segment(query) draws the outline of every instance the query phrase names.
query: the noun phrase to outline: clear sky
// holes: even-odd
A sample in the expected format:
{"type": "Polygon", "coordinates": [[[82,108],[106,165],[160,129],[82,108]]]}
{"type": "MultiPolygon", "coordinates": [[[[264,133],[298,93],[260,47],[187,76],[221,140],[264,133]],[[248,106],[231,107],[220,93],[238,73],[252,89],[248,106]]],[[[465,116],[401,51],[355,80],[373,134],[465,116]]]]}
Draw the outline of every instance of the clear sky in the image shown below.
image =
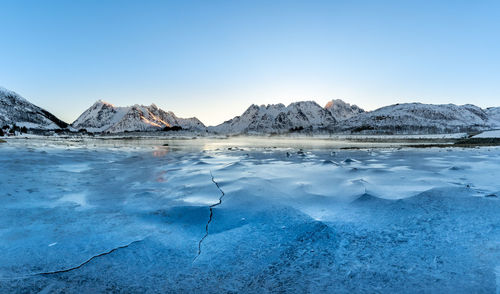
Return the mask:
{"type": "Polygon", "coordinates": [[[241,114],[250,104],[287,103],[300,100],[314,100],[323,106],[329,100],[339,98],[369,110],[389,104],[404,102],[475,104],[482,107],[500,106],[500,1],[405,1],[298,1],[260,0],[148,1],[77,0],[53,1],[0,0],[0,86],[13,90],[70,123],[82,112],[99,98],[116,105],[149,104],[154,103],[183,117],[196,116],[210,126],[241,114]]]}

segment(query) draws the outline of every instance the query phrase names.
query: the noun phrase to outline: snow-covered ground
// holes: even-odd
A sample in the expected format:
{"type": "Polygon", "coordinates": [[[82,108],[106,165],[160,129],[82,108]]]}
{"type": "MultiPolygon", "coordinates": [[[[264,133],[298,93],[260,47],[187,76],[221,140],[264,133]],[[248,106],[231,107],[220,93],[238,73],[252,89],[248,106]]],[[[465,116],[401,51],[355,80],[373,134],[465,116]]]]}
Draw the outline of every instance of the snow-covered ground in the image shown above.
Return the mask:
{"type": "Polygon", "coordinates": [[[140,141],[51,141],[19,139],[0,144],[0,292],[63,292],[256,293],[494,293],[500,290],[500,182],[497,177],[500,164],[500,148],[460,149],[456,148],[340,150],[341,145],[317,140],[289,143],[271,142],[266,146],[255,141],[200,140],[140,141]]]}
{"type": "Polygon", "coordinates": [[[472,137],[477,138],[500,138],[500,130],[493,130],[491,131],[486,131],[472,137]]]}

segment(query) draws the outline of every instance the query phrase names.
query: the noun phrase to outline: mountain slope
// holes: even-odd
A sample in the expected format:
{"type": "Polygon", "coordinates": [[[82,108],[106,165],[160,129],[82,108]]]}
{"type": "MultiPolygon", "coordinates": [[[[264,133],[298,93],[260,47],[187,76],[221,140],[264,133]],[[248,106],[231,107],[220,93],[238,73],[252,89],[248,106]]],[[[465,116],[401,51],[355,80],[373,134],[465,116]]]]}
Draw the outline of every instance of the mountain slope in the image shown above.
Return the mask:
{"type": "Polygon", "coordinates": [[[280,104],[260,105],[262,106],[251,105],[243,114],[214,127],[209,130],[219,133],[231,134],[254,133],[284,133],[293,130],[303,129],[312,131],[322,129],[336,121],[329,111],[323,108],[313,101],[294,102],[287,106],[280,104]]]}
{"type": "Polygon", "coordinates": [[[137,105],[126,107],[116,107],[111,104],[99,100],[88,109],[82,113],[72,125],[75,129],[85,129],[91,132],[104,132],[117,133],[127,131],[154,131],[161,130],[166,127],[178,126],[184,129],[199,131],[205,129],[203,123],[196,118],[179,118],[172,112],[167,112],[159,108],[153,104],[150,106],[137,105]]]}
{"type": "Polygon", "coordinates": [[[327,109],[337,121],[346,119],[357,115],[364,112],[364,110],[360,108],[356,105],[352,105],[343,101],[343,100],[339,99],[335,99],[330,101],[326,104],[325,109],[327,109]]]}
{"type": "Polygon", "coordinates": [[[0,124],[1,126],[14,124],[20,127],[25,127],[29,129],[40,129],[47,130],[65,128],[69,125],[68,124],[60,120],[52,114],[45,110],[31,103],[16,93],[7,89],[0,87],[0,124]]]}
{"type": "Polygon", "coordinates": [[[485,109],[485,111],[492,126],[493,127],[500,128],[500,107],[488,107],[490,108],[485,109]]]}
{"type": "Polygon", "coordinates": [[[465,132],[483,130],[489,128],[491,124],[485,111],[478,107],[470,104],[458,106],[453,104],[445,104],[439,105],[415,103],[406,103],[387,106],[370,112],[366,112],[339,122],[331,128],[335,131],[347,131],[355,133],[383,133],[406,134],[447,133],[460,132],[465,132]]]}

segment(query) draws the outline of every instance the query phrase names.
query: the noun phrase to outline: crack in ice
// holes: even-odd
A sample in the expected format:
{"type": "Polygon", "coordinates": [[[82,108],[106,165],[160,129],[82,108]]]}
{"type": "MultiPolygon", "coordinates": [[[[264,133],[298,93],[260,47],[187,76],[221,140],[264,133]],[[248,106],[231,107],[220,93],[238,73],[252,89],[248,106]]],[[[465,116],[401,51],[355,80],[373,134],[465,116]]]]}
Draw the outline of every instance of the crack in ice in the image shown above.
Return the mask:
{"type": "Polygon", "coordinates": [[[200,240],[198,244],[198,253],[194,260],[195,260],[200,256],[201,252],[201,248],[202,244],[206,237],[208,237],[209,231],[209,226],[212,221],[213,217],[213,208],[221,204],[222,204],[222,200],[225,195],[224,191],[220,188],[219,184],[215,180],[213,175],[211,171],[210,170],[211,179],[221,193],[221,195],[218,200],[218,202],[209,206],[209,209],[210,213],[208,222],[206,223],[205,230],[205,234],[200,240]]]}
{"type": "Polygon", "coordinates": [[[123,249],[128,247],[136,243],[142,242],[144,239],[140,240],[137,240],[125,245],[114,248],[106,252],[95,255],[90,258],[84,262],[74,267],[69,268],[55,271],[48,272],[44,272],[33,274],[33,276],[37,276],[39,275],[43,276],[57,274],[64,273],[79,269],[80,268],[91,262],[91,261],[95,259],[103,256],[108,255],[120,249],[123,249]]]}

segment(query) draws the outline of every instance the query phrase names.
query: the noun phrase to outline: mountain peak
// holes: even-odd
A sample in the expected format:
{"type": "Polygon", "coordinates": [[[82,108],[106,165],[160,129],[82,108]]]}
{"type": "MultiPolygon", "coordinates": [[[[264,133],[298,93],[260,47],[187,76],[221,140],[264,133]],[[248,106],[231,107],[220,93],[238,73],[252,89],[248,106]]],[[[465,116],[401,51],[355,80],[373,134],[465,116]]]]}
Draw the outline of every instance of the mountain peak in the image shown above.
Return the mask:
{"type": "Polygon", "coordinates": [[[336,120],[343,120],[357,115],[364,112],[364,110],[360,108],[356,105],[347,103],[340,99],[333,99],[326,104],[325,107],[332,115],[336,120]]]}
{"type": "Polygon", "coordinates": [[[114,105],[110,103],[101,99],[98,99],[96,103],[99,103],[113,106],[114,105]]]}
{"type": "Polygon", "coordinates": [[[26,99],[17,93],[13,91],[0,86],[0,98],[4,99],[7,98],[16,99],[25,102],[30,103],[26,99]]]}

